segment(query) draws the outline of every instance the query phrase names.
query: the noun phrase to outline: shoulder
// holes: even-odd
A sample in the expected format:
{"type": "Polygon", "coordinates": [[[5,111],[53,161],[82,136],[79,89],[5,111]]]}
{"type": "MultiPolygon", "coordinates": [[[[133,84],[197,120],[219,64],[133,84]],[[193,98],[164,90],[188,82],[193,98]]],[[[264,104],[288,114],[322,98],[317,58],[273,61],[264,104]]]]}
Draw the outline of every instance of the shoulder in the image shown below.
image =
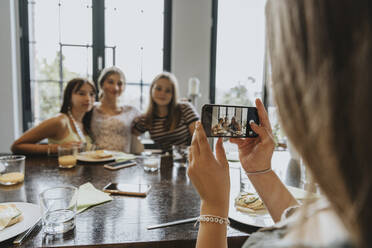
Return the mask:
{"type": "Polygon", "coordinates": [[[66,114],[60,113],[54,117],[48,119],[42,122],[38,127],[42,130],[53,132],[63,131],[67,127],[69,120],[68,116],[66,114]]]}
{"type": "Polygon", "coordinates": [[[190,119],[189,122],[195,121],[199,119],[199,116],[193,105],[190,105],[192,104],[186,102],[182,102],[177,104],[177,108],[179,109],[184,117],[186,117],[186,119],[190,119]]]}
{"type": "Polygon", "coordinates": [[[189,111],[196,112],[196,111],[194,107],[191,103],[185,102],[181,102],[177,104],[177,109],[178,107],[181,111],[186,112],[184,111],[189,111]]]}
{"type": "Polygon", "coordinates": [[[123,108],[123,112],[137,114],[135,115],[140,115],[141,113],[136,107],[129,105],[123,105],[122,108],[123,108]]]}
{"type": "Polygon", "coordinates": [[[48,123],[49,121],[49,124],[56,126],[60,128],[62,128],[66,127],[67,124],[68,126],[69,119],[67,115],[63,113],[59,113],[58,115],[47,120],[48,123]]]}

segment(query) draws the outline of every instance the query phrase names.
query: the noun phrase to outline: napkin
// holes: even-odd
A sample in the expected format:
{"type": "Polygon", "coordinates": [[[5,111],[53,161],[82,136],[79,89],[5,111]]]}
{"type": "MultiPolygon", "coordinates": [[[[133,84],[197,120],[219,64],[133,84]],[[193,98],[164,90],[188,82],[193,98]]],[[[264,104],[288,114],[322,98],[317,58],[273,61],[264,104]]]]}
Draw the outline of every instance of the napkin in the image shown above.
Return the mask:
{"type": "Polygon", "coordinates": [[[74,197],[74,200],[77,196],[77,213],[80,213],[92,206],[93,206],[113,200],[111,199],[113,198],[109,196],[109,194],[96,189],[92,184],[88,182],[80,186],[77,192],[74,197]]]}
{"type": "Polygon", "coordinates": [[[134,159],[136,158],[136,156],[132,154],[128,154],[123,152],[115,152],[115,155],[114,155],[116,162],[122,162],[134,159]]]}

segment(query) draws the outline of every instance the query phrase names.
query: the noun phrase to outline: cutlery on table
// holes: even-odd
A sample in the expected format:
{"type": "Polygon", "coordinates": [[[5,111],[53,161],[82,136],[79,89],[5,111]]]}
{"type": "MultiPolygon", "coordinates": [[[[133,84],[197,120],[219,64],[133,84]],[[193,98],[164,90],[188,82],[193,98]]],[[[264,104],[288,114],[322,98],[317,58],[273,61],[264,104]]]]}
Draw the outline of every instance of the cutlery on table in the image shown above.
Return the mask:
{"type": "Polygon", "coordinates": [[[164,223],[156,225],[150,226],[147,227],[148,230],[159,228],[171,226],[176,225],[187,223],[196,222],[197,218],[198,217],[194,217],[192,218],[191,218],[180,220],[164,223]]]}
{"type": "Polygon", "coordinates": [[[17,236],[17,237],[13,242],[13,244],[19,245],[23,244],[22,243],[32,232],[41,222],[41,217],[40,217],[35,224],[26,231],[17,236]]]}

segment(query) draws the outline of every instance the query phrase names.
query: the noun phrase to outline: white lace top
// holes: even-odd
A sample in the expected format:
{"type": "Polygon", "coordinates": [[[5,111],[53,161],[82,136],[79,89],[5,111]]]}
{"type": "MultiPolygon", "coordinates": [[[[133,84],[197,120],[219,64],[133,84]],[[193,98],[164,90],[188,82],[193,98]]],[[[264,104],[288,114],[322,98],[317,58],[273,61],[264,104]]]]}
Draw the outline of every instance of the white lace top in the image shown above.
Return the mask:
{"type": "Polygon", "coordinates": [[[94,107],[93,112],[91,126],[92,135],[96,146],[100,149],[103,149],[117,151],[122,151],[130,154],[131,142],[132,138],[131,129],[131,125],[134,118],[140,115],[140,113],[135,107],[129,106],[123,106],[120,114],[112,116],[103,113],[98,109],[99,105],[94,107]]]}

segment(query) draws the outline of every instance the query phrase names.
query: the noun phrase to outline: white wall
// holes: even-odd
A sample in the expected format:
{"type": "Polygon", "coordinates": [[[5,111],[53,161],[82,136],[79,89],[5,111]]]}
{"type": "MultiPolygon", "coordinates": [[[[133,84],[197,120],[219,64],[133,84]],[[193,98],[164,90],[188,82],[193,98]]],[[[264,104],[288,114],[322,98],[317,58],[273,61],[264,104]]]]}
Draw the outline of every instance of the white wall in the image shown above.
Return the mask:
{"type": "Polygon", "coordinates": [[[1,84],[0,97],[0,152],[6,152],[10,151],[10,146],[15,138],[19,136],[22,121],[21,116],[20,92],[19,73],[18,60],[18,40],[16,36],[17,15],[16,6],[17,1],[11,0],[0,0],[0,33],[1,31],[0,40],[0,83],[1,84]]]}
{"type": "Polygon", "coordinates": [[[197,77],[200,81],[200,89],[202,96],[197,102],[197,109],[200,114],[202,104],[209,103],[210,62],[211,29],[212,21],[211,15],[212,13],[212,0],[174,0],[172,11],[172,31],[171,70],[178,78],[180,86],[180,97],[187,97],[188,89],[188,79],[191,77],[197,77]]]}

